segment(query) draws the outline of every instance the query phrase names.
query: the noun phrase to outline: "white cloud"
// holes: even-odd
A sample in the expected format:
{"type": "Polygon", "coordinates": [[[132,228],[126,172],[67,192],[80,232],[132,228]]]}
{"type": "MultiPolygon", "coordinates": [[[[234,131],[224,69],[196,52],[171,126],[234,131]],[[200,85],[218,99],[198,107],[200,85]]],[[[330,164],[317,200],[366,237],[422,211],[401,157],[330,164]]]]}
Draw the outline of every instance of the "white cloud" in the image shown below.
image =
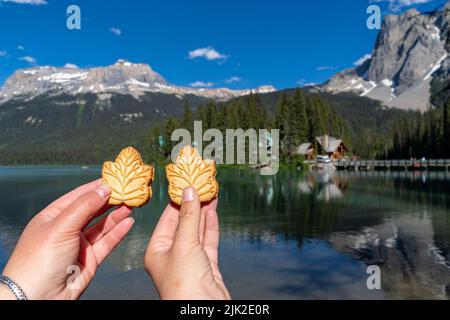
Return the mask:
{"type": "Polygon", "coordinates": [[[357,60],[352,64],[355,66],[359,66],[361,65],[369,59],[373,58],[371,54],[365,54],[365,55],[357,60]]]}
{"type": "Polygon", "coordinates": [[[226,81],[224,82],[228,83],[241,82],[242,80],[242,78],[238,76],[233,76],[224,80],[226,81]]]}
{"type": "Polygon", "coordinates": [[[203,48],[199,48],[191,51],[189,51],[189,59],[204,58],[208,60],[225,60],[229,57],[228,56],[220,53],[212,47],[207,47],[203,48]]]}
{"type": "Polygon", "coordinates": [[[122,34],[122,30],[118,28],[114,27],[112,27],[108,30],[118,36],[120,36],[122,34]]]}
{"type": "Polygon", "coordinates": [[[369,2],[374,3],[386,2],[388,3],[388,7],[390,11],[397,12],[401,10],[402,8],[425,3],[431,2],[433,0],[372,0],[369,2]]]}
{"type": "Polygon", "coordinates": [[[19,50],[25,50],[24,46],[20,45],[18,45],[17,48],[19,50]]]}
{"type": "Polygon", "coordinates": [[[0,0],[0,2],[9,2],[19,4],[40,5],[44,5],[48,3],[47,2],[46,0],[0,0]]]}
{"type": "Polygon", "coordinates": [[[28,63],[32,64],[36,64],[37,62],[36,58],[29,56],[23,56],[25,57],[20,57],[19,60],[28,62],[28,63]]]}
{"type": "Polygon", "coordinates": [[[0,57],[5,57],[9,54],[7,53],[9,52],[5,51],[0,50],[0,57]]]}
{"type": "Polygon", "coordinates": [[[336,70],[337,68],[337,66],[320,66],[316,68],[317,71],[321,71],[336,70]]]}
{"type": "Polygon", "coordinates": [[[206,87],[208,88],[213,86],[215,84],[211,82],[196,81],[192,83],[190,83],[191,88],[192,87],[206,87]]]}
{"type": "Polygon", "coordinates": [[[71,63],[67,63],[62,67],[72,69],[77,69],[80,68],[76,65],[71,63]]]}

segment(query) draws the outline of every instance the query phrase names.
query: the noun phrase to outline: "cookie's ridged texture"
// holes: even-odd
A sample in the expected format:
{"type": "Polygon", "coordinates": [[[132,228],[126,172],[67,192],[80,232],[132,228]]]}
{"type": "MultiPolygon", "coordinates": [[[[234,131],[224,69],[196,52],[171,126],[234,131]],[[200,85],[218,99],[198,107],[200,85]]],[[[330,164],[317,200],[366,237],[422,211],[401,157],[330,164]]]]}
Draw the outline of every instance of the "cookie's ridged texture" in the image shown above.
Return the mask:
{"type": "Polygon", "coordinates": [[[148,165],[144,165],[140,153],[132,147],[127,147],[121,151],[115,162],[108,161],[103,164],[102,173],[103,182],[111,187],[112,191],[108,204],[113,205],[126,205],[132,207],[139,207],[144,205],[148,202],[152,195],[152,191],[150,185],[154,178],[154,170],[152,166],[148,165]]]}
{"type": "Polygon", "coordinates": [[[166,166],[166,174],[169,184],[168,194],[173,202],[179,205],[181,204],[182,193],[184,189],[191,186],[195,188],[199,196],[201,202],[207,202],[217,197],[219,186],[215,178],[216,176],[216,168],[214,160],[203,160],[196,149],[190,146],[185,146],[180,151],[175,164],[170,164],[166,166]]]}

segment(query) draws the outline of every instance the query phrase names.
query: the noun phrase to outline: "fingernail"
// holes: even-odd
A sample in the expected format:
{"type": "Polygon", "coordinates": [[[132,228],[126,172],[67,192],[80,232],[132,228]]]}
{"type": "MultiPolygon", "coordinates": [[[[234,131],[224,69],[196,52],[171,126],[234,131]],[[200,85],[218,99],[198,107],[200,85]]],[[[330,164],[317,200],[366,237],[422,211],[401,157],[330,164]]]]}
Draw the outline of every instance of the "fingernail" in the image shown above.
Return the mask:
{"type": "Polygon", "coordinates": [[[135,222],[135,219],[131,217],[129,218],[127,218],[126,223],[128,225],[133,226],[135,222]]]}
{"type": "Polygon", "coordinates": [[[195,189],[192,187],[188,187],[183,190],[183,199],[182,197],[183,202],[186,201],[193,201],[195,198],[195,189]]]}
{"type": "Polygon", "coordinates": [[[95,189],[95,192],[103,199],[107,198],[110,194],[111,193],[111,189],[108,185],[104,184],[102,184],[102,185],[95,189]]]}

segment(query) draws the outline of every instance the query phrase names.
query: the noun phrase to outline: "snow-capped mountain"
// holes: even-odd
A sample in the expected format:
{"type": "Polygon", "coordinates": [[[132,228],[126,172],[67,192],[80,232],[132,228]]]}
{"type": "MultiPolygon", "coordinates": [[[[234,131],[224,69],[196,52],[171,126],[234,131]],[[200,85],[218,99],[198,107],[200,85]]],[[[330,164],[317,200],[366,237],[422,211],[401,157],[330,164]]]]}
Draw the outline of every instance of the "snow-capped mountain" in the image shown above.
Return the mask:
{"type": "Polygon", "coordinates": [[[224,101],[236,97],[252,93],[268,93],[276,90],[271,86],[262,86],[256,89],[242,90],[233,90],[225,88],[214,89],[182,87],[170,84],[160,74],[156,72],[147,64],[133,63],[123,60],[119,60],[112,66],[83,69],[64,67],[60,68],[56,67],[44,66],[17,70],[11,77],[7,79],[4,86],[0,91],[0,105],[12,99],[20,99],[29,100],[43,94],[57,95],[66,94],[75,96],[79,94],[90,93],[98,94],[111,93],[128,94],[138,98],[148,92],[153,92],[176,95],[181,98],[187,94],[224,101]]]}
{"type": "Polygon", "coordinates": [[[347,92],[351,91],[367,97],[382,101],[386,106],[425,111],[430,104],[430,90],[433,79],[449,81],[450,65],[450,2],[448,2],[443,9],[434,14],[422,14],[414,8],[399,15],[386,15],[382,27],[371,55],[360,65],[354,68],[345,70],[337,74],[324,84],[321,89],[332,93],[347,92]]]}

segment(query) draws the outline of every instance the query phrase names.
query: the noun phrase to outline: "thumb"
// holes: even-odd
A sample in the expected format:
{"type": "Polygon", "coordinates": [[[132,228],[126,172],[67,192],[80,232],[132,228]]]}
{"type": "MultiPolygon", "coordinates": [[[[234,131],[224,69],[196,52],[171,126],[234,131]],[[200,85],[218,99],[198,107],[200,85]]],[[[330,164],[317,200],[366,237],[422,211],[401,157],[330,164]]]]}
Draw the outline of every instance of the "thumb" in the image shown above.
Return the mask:
{"type": "Polygon", "coordinates": [[[183,190],[182,201],[180,210],[178,230],[175,236],[175,242],[180,243],[184,243],[188,242],[195,243],[197,242],[200,243],[199,234],[199,229],[201,214],[201,207],[197,192],[192,186],[183,190]]]}
{"type": "Polygon", "coordinates": [[[54,220],[57,229],[66,233],[79,232],[83,230],[99,213],[105,205],[109,198],[111,191],[110,187],[106,185],[101,185],[94,190],[86,193],[78,198],[71,204],[60,214],[54,220]]]}

